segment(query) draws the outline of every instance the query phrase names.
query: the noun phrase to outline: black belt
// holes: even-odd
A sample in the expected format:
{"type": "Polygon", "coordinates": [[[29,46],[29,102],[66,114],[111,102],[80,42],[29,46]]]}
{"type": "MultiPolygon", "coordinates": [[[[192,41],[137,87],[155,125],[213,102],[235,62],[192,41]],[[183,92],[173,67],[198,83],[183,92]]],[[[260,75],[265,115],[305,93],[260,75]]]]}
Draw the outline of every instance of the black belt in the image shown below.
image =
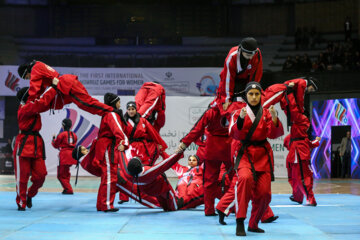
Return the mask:
{"type": "Polygon", "coordinates": [[[301,141],[307,139],[305,138],[291,138],[290,140],[290,144],[289,144],[290,146],[292,142],[297,141],[301,141]]]}
{"type": "Polygon", "coordinates": [[[144,141],[151,142],[149,141],[144,138],[132,138],[129,140],[130,144],[134,142],[141,142],[144,146],[146,153],[149,157],[151,157],[149,152],[147,148],[145,143],[144,142],[144,141]]]}
{"type": "Polygon", "coordinates": [[[34,155],[36,159],[37,151],[37,136],[41,138],[43,145],[42,152],[44,161],[46,159],[45,148],[45,146],[44,141],[42,137],[38,131],[28,131],[20,130],[20,134],[26,135],[25,136],[22,141],[20,145],[19,152],[18,150],[18,155],[20,156],[22,152],[28,137],[30,136],[34,136],[34,146],[35,144],[34,151],[34,155]]]}
{"type": "MultiPolygon", "coordinates": [[[[271,181],[274,181],[274,172],[271,160],[271,158],[270,154],[265,146],[265,145],[268,141],[265,139],[266,140],[258,141],[241,141],[242,145],[244,146],[244,150],[243,150],[245,153],[245,149],[250,146],[260,146],[264,148],[268,156],[268,159],[270,167],[271,177],[271,181]]],[[[252,173],[255,181],[257,181],[257,178],[255,168],[253,163],[251,160],[250,154],[247,152],[246,151],[248,159],[251,166],[252,173]]]]}

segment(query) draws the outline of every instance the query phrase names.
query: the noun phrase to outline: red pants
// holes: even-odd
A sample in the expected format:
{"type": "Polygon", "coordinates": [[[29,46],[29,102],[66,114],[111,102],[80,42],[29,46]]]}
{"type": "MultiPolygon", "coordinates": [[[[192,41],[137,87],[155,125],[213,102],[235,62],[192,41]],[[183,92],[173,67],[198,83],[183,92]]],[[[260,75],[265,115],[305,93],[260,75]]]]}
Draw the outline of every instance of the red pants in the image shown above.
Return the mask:
{"type": "Polygon", "coordinates": [[[137,185],[132,183],[132,182],[127,180],[126,183],[117,183],[117,187],[120,192],[120,196],[125,196],[129,198],[129,197],[140,203],[145,206],[151,208],[155,208],[160,207],[160,205],[156,197],[145,194],[142,190],[140,193],[141,199],[141,203],[138,194],[137,185]]]}
{"type": "MultiPolygon", "coordinates": [[[[219,189],[218,182],[221,166],[222,162],[228,170],[232,165],[230,161],[227,161],[205,160],[204,165],[204,195],[205,213],[206,215],[210,215],[215,213],[215,198],[217,197],[218,189],[219,189]]],[[[232,175],[230,178],[231,179],[232,175]]]]}
{"type": "Polygon", "coordinates": [[[72,187],[70,183],[71,174],[70,171],[70,167],[73,165],[59,165],[57,168],[57,177],[61,184],[64,190],[69,193],[73,193],[73,191],[72,187]]]}
{"type": "Polygon", "coordinates": [[[296,201],[301,202],[303,201],[303,197],[305,196],[308,204],[316,204],[316,202],[313,191],[313,173],[310,165],[310,161],[309,160],[305,161],[301,161],[301,167],[299,163],[292,163],[290,164],[291,172],[292,184],[293,192],[293,196],[296,201]]]}
{"type": "Polygon", "coordinates": [[[15,169],[16,189],[17,193],[16,202],[20,207],[25,208],[26,206],[26,201],[27,197],[33,198],[38,192],[38,189],[41,188],[45,180],[47,173],[45,162],[42,158],[30,158],[20,157],[15,153],[15,169]],[[31,188],[27,189],[28,185],[28,181],[30,176],[31,173],[31,179],[30,179],[32,183],[31,188]]]}
{"type": "Polygon", "coordinates": [[[250,169],[246,168],[241,168],[233,178],[233,181],[228,191],[221,199],[216,208],[221,211],[228,215],[231,211],[231,210],[235,205],[236,218],[246,218],[246,215],[249,201],[252,200],[252,207],[251,216],[249,222],[249,227],[254,228],[258,228],[258,224],[261,219],[265,214],[263,220],[267,219],[269,215],[273,215],[272,211],[268,209],[271,198],[271,177],[270,173],[264,172],[257,172],[257,180],[255,183],[253,175],[250,169]],[[235,195],[235,201],[233,200],[235,195]]]}
{"type": "Polygon", "coordinates": [[[120,191],[119,194],[119,200],[127,202],[128,200],[129,202],[129,196],[127,195],[122,191],[120,191]]]}
{"type": "Polygon", "coordinates": [[[184,182],[184,184],[178,185],[176,190],[177,196],[178,198],[182,198],[184,203],[181,209],[185,209],[194,208],[204,203],[204,190],[202,182],[201,183],[197,183],[191,182],[190,185],[189,185],[184,182]]]}
{"type": "Polygon", "coordinates": [[[160,206],[166,211],[173,211],[177,210],[176,195],[172,187],[166,178],[162,176],[158,176],[156,180],[148,184],[139,186],[132,182],[128,180],[124,183],[118,183],[117,185],[118,189],[128,196],[148,207],[153,208],[160,206]],[[141,203],[138,194],[138,187],[141,197],[141,203]]]}
{"type": "Polygon", "coordinates": [[[69,95],[63,94],[58,94],[55,98],[55,109],[62,109],[64,105],[71,103],[75,103],[79,108],[92,114],[103,116],[105,113],[113,111],[113,107],[111,107],[101,102],[94,98],[89,95],[86,89],[79,81],[75,80],[74,79],[75,82],[72,86],[69,95]]]}
{"type": "Polygon", "coordinates": [[[117,180],[117,164],[114,164],[110,162],[110,157],[108,157],[109,154],[107,150],[105,153],[105,161],[100,161],[100,165],[102,172],[101,177],[101,181],[98,192],[97,203],[97,210],[100,211],[108,210],[114,208],[113,204],[117,190],[116,186],[117,180]]]}

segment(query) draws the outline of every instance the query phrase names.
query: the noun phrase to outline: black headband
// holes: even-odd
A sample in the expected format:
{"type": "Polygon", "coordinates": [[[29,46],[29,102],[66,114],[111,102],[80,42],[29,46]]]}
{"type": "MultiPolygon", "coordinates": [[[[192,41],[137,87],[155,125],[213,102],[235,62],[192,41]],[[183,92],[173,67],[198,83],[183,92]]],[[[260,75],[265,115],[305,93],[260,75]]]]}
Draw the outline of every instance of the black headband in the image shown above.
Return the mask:
{"type": "Polygon", "coordinates": [[[252,89],[257,89],[261,92],[262,90],[261,85],[257,82],[251,81],[253,82],[249,82],[246,86],[245,91],[246,93],[252,89]]]}
{"type": "Polygon", "coordinates": [[[126,106],[126,110],[127,109],[130,107],[135,107],[133,108],[137,109],[136,104],[135,102],[131,101],[132,102],[128,102],[126,106]]]}

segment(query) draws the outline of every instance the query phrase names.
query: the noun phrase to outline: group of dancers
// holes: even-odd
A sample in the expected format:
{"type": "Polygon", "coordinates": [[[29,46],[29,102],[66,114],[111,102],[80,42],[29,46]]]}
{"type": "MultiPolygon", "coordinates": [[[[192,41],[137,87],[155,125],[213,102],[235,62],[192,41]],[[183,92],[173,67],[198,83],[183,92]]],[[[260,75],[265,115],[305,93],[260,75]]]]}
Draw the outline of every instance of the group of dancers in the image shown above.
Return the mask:
{"type": "Polygon", "coordinates": [[[51,67],[39,61],[34,61],[19,66],[18,71],[20,77],[30,80],[30,87],[19,90],[17,96],[21,103],[18,112],[19,134],[16,139],[14,151],[16,186],[18,211],[24,211],[32,206],[32,199],[44,183],[46,174],[45,158],[45,145],[39,132],[41,128],[41,113],[53,109],[59,109],[72,102],[84,111],[101,116],[98,136],[93,141],[89,149],[77,144],[76,134],[71,131],[72,121],[65,118],[62,123],[63,131],[53,138],[52,145],[60,150],[59,157],[58,178],[63,187],[63,194],[74,194],[70,182],[70,165],[79,164],[88,172],[101,178],[96,207],[98,211],[115,212],[120,209],[113,206],[118,191],[121,204],[131,198],[150,208],[161,207],[165,211],[193,208],[205,204],[205,216],[218,216],[220,224],[226,225],[225,217],[234,212],[236,217],[236,236],[246,236],[244,223],[250,199],[252,203],[252,210],[247,231],[261,233],[266,232],[258,226],[259,222],[268,223],[277,220],[269,205],[271,200],[271,183],[274,179],[274,162],[272,150],[267,138],[274,139],[284,135],[283,126],[273,105],[279,103],[287,118],[287,126],[291,127],[290,134],[285,137],[284,145],[290,150],[286,160],[290,185],[294,191],[289,200],[302,204],[304,196],[308,207],[317,205],[312,188],[313,182],[310,160],[311,148],[319,146],[320,137],[310,142],[307,131],[310,126],[310,121],[304,113],[304,94],[317,90],[316,80],[312,78],[300,78],[287,81],[282,84],[275,84],[263,91],[260,83],[262,76],[262,61],[261,52],[254,38],[244,38],[239,45],[230,49],[220,76],[220,84],[215,98],[187,135],[182,138],[175,152],[170,155],[166,153],[167,145],[158,133],[165,123],[165,91],[161,84],[154,82],[145,82],[135,97],[135,101],[131,101],[126,104],[126,114],[122,113],[120,96],[110,93],[104,94],[104,104],[91,97],[76,76],[69,74],[61,75],[51,67]],[[193,142],[199,146],[196,154],[189,157],[187,166],[183,166],[178,163],[187,147],[193,142]],[[174,191],[164,172],[171,168],[177,173],[179,180],[174,191]],[[31,174],[32,186],[27,190],[27,184],[31,174]],[[221,199],[215,207],[215,198],[221,199]]]}

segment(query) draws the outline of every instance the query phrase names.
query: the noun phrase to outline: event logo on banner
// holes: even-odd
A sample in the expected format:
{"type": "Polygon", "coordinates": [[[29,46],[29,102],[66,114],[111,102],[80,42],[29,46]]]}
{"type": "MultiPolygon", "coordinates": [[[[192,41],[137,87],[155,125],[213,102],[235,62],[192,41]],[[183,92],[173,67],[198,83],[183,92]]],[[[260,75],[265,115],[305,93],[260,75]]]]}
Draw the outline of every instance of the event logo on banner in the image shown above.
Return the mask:
{"type": "Polygon", "coordinates": [[[215,73],[210,73],[205,75],[204,75],[196,85],[199,91],[201,96],[215,96],[220,80],[219,74],[215,73]]]}
{"type": "MultiPolygon", "coordinates": [[[[99,130],[99,128],[95,126],[96,125],[90,123],[90,121],[80,114],[75,110],[67,107],[66,112],[66,118],[68,118],[72,121],[73,125],[72,130],[77,136],[78,140],[76,146],[81,145],[87,148],[89,148],[92,142],[92,140],[96,138],[99,130]],[[77,123],[76,127],[75,128],[75,123],[77,123]]],[[[59,132],[60,133],[64,130],[61,128],[59,132]]]]}
{"type": "Polygon", "coordinates": [[[9,71],[5,81],[5,86],[12,90],[12,91],[16,91],[16,92],[20,89],[19,87],[19,83],[17,83],[21,80],[18,77],[11,72],[9,71]]]}

